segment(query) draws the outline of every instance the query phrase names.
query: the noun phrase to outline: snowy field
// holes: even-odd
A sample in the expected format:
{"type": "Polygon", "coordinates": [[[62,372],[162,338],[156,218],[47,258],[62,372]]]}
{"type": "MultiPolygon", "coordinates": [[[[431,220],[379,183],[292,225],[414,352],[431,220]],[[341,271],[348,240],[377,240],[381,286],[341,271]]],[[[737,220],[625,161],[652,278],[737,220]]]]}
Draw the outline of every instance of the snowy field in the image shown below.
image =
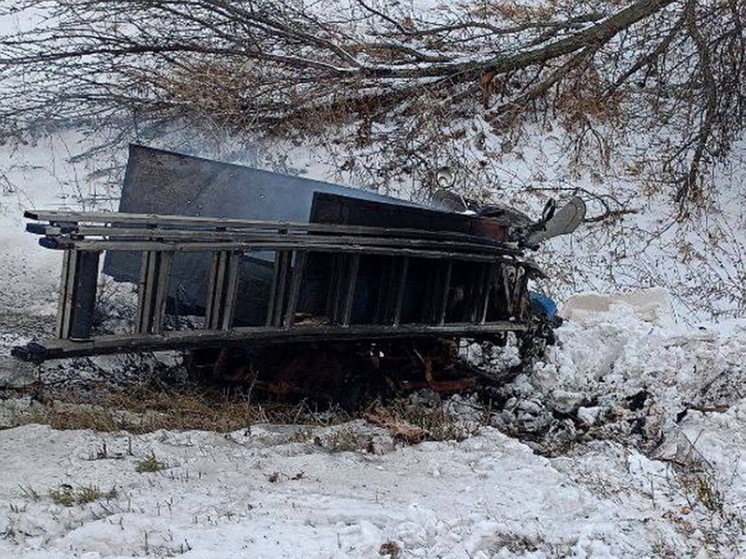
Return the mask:
{"type": "MultiPolygon", "coordinates": [[[[558,332],[560,342],[530,374],[520,376],[503,389],[504,405],[490,414],[475,401],[461,398],[449,404],[455,421],[479,424],[478,434],[461,441],[426,442],[412,447],[394,443],[387,431],[361,421],[330,427],[255,425],[230,433],[160,431],[143,435],[82,430],[59,431],[34,423],[0,430],[0,557],[24,559],[134,557],[232,558],[237,557],[413,557],[474,558],[745,557],[746,455],[746,320],[681,324],[674,320],[670,295],[661,288],[622,296],[589,294],[567,299],[563,311],[568,321],[558,332]],[[371,441],[364,449],[339,452],[319,443],[341,430],[371,441]]],[[[19,152],[0,148],[0,180],[6,179],[0,202],[0,351],[49,331],[58,281],[59,255],[36,246],[34,237],[23,233],[22,207],[60,208],[91,195],[83,184],[84,169],[56,164],[59,142],[19,152]]],[[[0,383],[24,383],[44,374],[0,356],[0,383]]],[[[471,346],[469,359],[486,367],[506,356],[490,356],[471,346]]],[[[33,407],[33,402],[19,399],[12,404],[33,407]]]]}
{"type": "MultiPolygon", "coordinates": [[[[201,558],[254,557],[374,557],[393,549],[391,556],[487,558],[492,557],[740,557],[746,552],[742,523],[746,498],[746,403],[743,398],[746,327],[733,324],[729,331],[712,329],[683,332],[666,325],[647,308],[614,301],[608,311],[574,310],[575,319],[559,331],[563,347],[554,351],[532,376],[515,380],[513,401],[491,421],[504,431],[549,422],[554,425],[543,435],[544,451],[556,447],[548,458],[489,424],[463,442],[427,442],[413,446],[395,445],[386,431],[360,421],[333,427],[255,425],[228,434],[163,431],[142,435],[53,430],[47,426],[28,425],[0,431],[0,500],[6,508],[0,522],[0,556],[23,558],[174,556],[201,558]],[[351,430],[372,442],[362,451],[334,452],[314,441],[327,439],[336,430],[351,430]],[[137,472],[150,462],[157,462],[158,472],[137,472]],[[98,491],[92,503],[83,502],[85,492],[98,491]],[[643,389],[647,393],[642,402],[629,400],[643,389]],[[60,495],[70,494],[71,503],[60,503],[60,495]]],[[[458,419],[474,420],[476,403],[461,399],[451,405],[458,419]]]]}
{"type": "MultiPolygon", "coordinates": [[[[160,432],[134,438],[124,434],[101,435],[86,431],[53,431],[47,427],[32,425],[0,432],[4,454],[0,494],[7,505],[0,551],[4,557],[28,558],[174,556],[201,558],[254,557],[376,557],[387,544],[406,557],[704,557],[724,555],[737,556],[744,542],[724,518],[705,509],[679,488],[670,467],[617,443],[597,442],[581,445],[568,455],[546,460],[493,428],[461,443],[430,443],[395,449],[383,442],[375,454],[323,452],[310,443],[289,443],[284,429],[259,426],[224,436],[200,432],[160,432]],[[67,483],[75,493],[84,487],[99,487],[103,493],[115,488],[117,497],[88,504],[54,505],[45,491],[67,483]],[[152,453],[168,467],[157,473],[136,473],[136,464],[152,453]],[[98,454],[105,444],[109,456],[103,458],[98,454]]],[[[719,417],[693,417],[682,429],[698,436],[702,450],[718,457],[716,466],[725,474],[726,514],[739,514],[729,498],[742,503],[744,466],[722,452],[744,449],[743,430],[746,411],[742,405],[719,417]]]]}

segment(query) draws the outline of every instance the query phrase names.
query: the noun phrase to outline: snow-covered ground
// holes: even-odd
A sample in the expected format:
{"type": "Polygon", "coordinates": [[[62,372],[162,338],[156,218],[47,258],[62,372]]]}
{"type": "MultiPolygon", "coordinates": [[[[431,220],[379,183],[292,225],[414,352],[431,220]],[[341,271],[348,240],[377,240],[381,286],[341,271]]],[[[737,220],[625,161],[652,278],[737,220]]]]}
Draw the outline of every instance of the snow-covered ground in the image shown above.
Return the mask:
{"type": "MultiPolygon", "coordinates": [[[[585,294],[566,301],[559,343],[530,374],[521,375],[501,390],[499,409],[485,422],[485,410],[470,400],[452,402],[457,419],[483,418],[479,434],[460,442],[427,442],[413,446],[396,445],[386,431],[361,421],[334,427],[256,425],[231,433],[161,431],[144,435],[57,430],[34,424],[0,430],[0,557],[30,559],[80,557],[180,556],[197,558],[262,557],[487,557],[740,557],[746,555],[743,514],[746,501],[746,412],[745,319],[716,324],[681,325],[674,320],[668,291],[655,289],[624,295],[585,294]],[[342,428],[374,441],[362,451],[333,452],[321,442],[342,428]],[[148,459],[165,467],[157,472],[137,472],[148,459]]],[[[23,233],[22,207],[73,207],[94,195],[80,178],[86,169],[57,164],[67,150],[64,136],[18,152],[2,147],[6,185],[0,198],[0,349],[6,353],[10,346],[50,330],[58,279],[59,255],[36,246],[34,237],[23,233]]],[[[487,368],[507,357],[469,347],[469,358],[487,368]]],[[[0,374],[6,380],[18,375],[17,364],[6,358],[0,362],[0,374]]]]}
{"type": "MultiPolygon", "coordinates": [[[[482,434],[460,443],[439,442],[395,449],[384,443],[375,454],[330,453],[309,442],[287,442],[289,431],[265,425],[226,435],[198,432],[158,432],[143,436],[55,430],[42,426],[30,425],[0,432],[4,455],[0,494],[7,508],[0,523],[0,556],[22,558],[173,556],[200,558],[255,557],[374,557],[387,547],[399,549],[402,557],[679,557],[739,556],[745,542],[726,515],[739,514],[731,499],[742,503],[744,469],[730,456],[719,455],[722,468],[725,513],[709,511],[680,485],[672,468],[621,444],[601,441],[582,445],[567,455],[549,459],[534,454],[528,447],[492,428],[484,428],[482,434]],[[103,493],[115,488],[116,497],[87,504],[55,505],[47,492],[60,489],[66,483],[76,494],[82,487],[98,487],[103,493]],[[152,455],[167,465],[157,473],[137,473],[137,464],[152,455]]],[[[709,432],[701,443],[704,451],[744,450],[743,430],[746,410],[742,405],[723,416],[692,418],[689,429],[709,432]]]]}
{"type": "MultiPolygon", "coordinates": [[[[361,421],[330,427],[255,425],[230,433],[160,431],[144,435],[53,430],[47,426],[27,425],[0,431],[0,502],[7,508],[0,519],[0,557],[34,559],[85,557],[180,556],[198,558],[257,557],[374,557],[392,550],[390,556],[474,558],[742,557],[746,552],[743,517],[746,498],[746,404],[743,396],[746,323],[685,331],[670,322],[662,293],[653,291],[630,298],[594,296],[572,301],[566,311],[571,318],[559,331],[561,343],[532,374],[520,377],[505,388],[513,397],[477,434],[463,441],[427,442],[413,446],[396,445],[386,431],[361,421]],[[351,431],[373,442],[362,451],[334,452],[324,443],[336,429],[351,431]],[[60,494],[77,498],[85,489],[101,491],[98,501],[60,504],[60,494]],[[150,458],[164,467],[156,472],[137,472],[150,458]],[[520,432],[525,443],[504,433],[520,432]]],[[[457,399],[451,406],[455,417],[466,422],[482,412],[474,401],[457,399]]]]}

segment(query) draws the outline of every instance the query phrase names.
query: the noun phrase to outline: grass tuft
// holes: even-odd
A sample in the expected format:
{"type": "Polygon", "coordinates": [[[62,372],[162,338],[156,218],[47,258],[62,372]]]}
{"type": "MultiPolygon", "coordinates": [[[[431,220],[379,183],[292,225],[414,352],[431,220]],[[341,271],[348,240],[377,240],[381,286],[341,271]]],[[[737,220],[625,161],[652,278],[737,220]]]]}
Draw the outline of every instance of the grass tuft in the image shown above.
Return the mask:
{"type": "Polygon", "coordinates": [[[373,442],[371,437],[362,433],[358,430],[351,426],[343,426],[335,430],[322,440],[322,446],[332,452],[372,452],[373,442]]]}
{"type": "Polygon", "coordinates": [[[37,502],[41,500],[41,496],[35,489],[30,486],[19,485],[20,490],[22,491],[24,495],[33,501],[37,502]]]}
{"type": "Polygon", "coordinates": [[[724,499],[714,475],[708,471],[693,471],[691,472],[684,472],[680,474],[679,478],[689,501],[693,505],[698,502],[711,512],[722,514],[724,509],[724,499]]]}
{"type": "Polygon", "coordinates": [[[168,467],[166,463],[159,460],[155,457],[154,453],[151,453],[151,455],[144,459],[137,462],[136,467],[136,472],[141,473],[152,473],[162,471],[168,467]]]}
{"type": "Polygon", "coordinates": [[[53,503],[67,507],[71,507],[77,504],[83,505],[101,500],[109,500],[116,499],[118,495],[115,488],[105,492],[95,485],[82,486],[77,489],[70,485],[64,484],[58,488],[49,490],[49,495],[53,503]]]}
{"type": "Polygon", "coordinates": [[[381,545],[379,551],[379,555],[386,557],[390,559],[399,559],[401,556],[401,548],[398,543],[392,541],[388,541],[381,545]]]}
{"type": "MultiPolygon", "coordinates": [[[[441,405],[430,406],[414,403],[406,399],[398,399],[382,404],[378,404],[375,408],[375,413],[391,425],[407,425],[421,430],[424,434],[424,440],[435,441],[462,441],[472,436],[478,435],[480,431],[480,426],[475,424],[461,422],[441,405]]],[[[407,438],[403,437],[402,441],[407,442],[407,438]]]]}

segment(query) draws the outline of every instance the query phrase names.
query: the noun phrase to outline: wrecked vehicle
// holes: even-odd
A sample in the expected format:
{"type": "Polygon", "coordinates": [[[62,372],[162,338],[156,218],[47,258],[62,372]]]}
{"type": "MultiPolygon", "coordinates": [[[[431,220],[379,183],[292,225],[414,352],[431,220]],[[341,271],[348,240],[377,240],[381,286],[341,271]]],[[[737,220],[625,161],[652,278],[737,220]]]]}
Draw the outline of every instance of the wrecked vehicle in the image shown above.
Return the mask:
{"type": "Polygon", "coordinates": [[[13,348],[13,356],[30,361],[140,351],[269,346],[292,343],[339,342],[370,345],[390,340],[478,338],[501,341],[510,333],[529,339],[538,335],[552,313],[549,304],[528,292],[528,281],[543,274],[523,253],[548,238],[573,231],[585,216],[585,204],[575,197],[559,211],[549,204],[538,223],[513,210],[494,206],[480,209],[451,194],[435,195],[432,208],[360,190],[134,145],[130,149],[119,212],[26,211],[28,232],[40,235],[40,246],[64,252],[56,338],[13,348]],[[134,325],[129,333],[98,335],[94,326],[100,267],[106,276],[138,286],[134,325]],[[173,317],[192,317],[182,328],[173,317]]]}

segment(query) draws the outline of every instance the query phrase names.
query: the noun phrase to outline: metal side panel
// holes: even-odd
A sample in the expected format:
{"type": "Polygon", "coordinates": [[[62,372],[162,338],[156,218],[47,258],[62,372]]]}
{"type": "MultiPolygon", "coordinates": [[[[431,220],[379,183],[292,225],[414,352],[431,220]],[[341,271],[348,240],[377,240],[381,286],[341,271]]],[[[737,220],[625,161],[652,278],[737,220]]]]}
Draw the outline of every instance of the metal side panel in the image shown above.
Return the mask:
{"type": "MultiPolygon", "coordinates": [[[[307,179],[136,145],[130,145],[128,160],[119,211],[129,213],[173,215],[245,219],[277,220],[308,223],[314,195],[319,192],[336,194],[340,196],[412,206],[407,202],[365,191],[307,179]]],[[[207,293],[211,256],[207,254],[181,255],[175,259],[172,273],[174,279],[168,296],[192,313],[199,312],[207,293]]],[[[138,283],[140,276],[141,255],[125,252],[107,252],[103,272],[119,281],[138,283]]],[[[250,324],[261,324],[260,313],[239,304],[236,318],[250,324]]],[[[271,262],[272,253],[253,253],[252,257],[271,262]]]]}

